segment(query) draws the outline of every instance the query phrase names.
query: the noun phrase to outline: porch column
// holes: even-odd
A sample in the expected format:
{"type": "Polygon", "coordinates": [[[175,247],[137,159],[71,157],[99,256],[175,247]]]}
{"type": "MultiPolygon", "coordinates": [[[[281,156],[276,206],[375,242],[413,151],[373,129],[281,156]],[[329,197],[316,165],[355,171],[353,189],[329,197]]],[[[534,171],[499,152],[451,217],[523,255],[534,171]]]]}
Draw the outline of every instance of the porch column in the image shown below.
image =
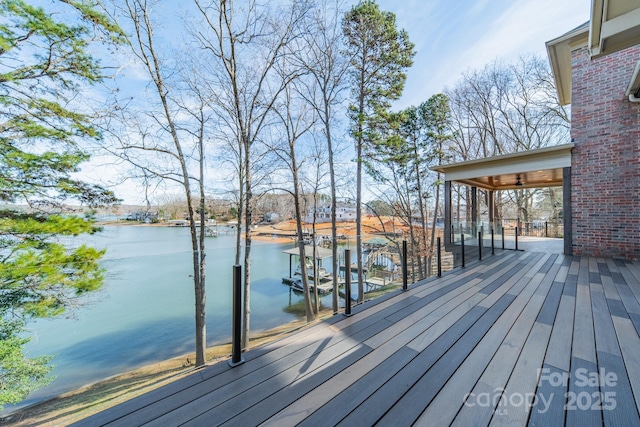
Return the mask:
{"type": "Polygon", "coordinates": [[[494,192],[492,189],[491,191],[487,191],[488,199],[489,220],[490,224],[493,225],[495,218],[495,197],[494,192]]]}
{"type": "Polygon", "coordinates": [[[476,235],[477,231],[478,213],[477,204],[477,187],[471,187],[471,219],[472,223],[470,228],[472,237],[476,235]]]}
{"type": "Polygon", "coordinates": [[[572,246],[572,216],[571,193],[571,167],[563,167],[563,215],[564,237],[564,255],[573,255],[572,246]]]}
{"type": "Polygon", "coordinates": [[[445,245],[452,243],[452,235],[451,231],[452,223],[451,185],[451,181],[445,180],[444,187],[444,239],[445,245]]]}

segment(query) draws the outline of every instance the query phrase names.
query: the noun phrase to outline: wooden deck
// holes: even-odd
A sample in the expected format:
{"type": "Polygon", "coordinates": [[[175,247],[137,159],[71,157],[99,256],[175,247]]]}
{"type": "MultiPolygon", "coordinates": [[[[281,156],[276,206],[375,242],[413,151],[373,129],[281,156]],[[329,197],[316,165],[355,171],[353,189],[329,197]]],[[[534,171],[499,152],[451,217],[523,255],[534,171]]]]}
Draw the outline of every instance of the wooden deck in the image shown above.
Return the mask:
{"type": "Polygon", "coordinates": [[[496,255],[401,291],[354,308],[351,318],[339,315],[244,354],[245,364],[232,368],[224,362],[199,370],[191,375],[81,421],[76,425],[235,426],[273,425],[282,426],[452,425],[467,426],[502,425],[560,426],[640,425],[640,262],[577,257],[529,252],[499,251],[496,255]]]}

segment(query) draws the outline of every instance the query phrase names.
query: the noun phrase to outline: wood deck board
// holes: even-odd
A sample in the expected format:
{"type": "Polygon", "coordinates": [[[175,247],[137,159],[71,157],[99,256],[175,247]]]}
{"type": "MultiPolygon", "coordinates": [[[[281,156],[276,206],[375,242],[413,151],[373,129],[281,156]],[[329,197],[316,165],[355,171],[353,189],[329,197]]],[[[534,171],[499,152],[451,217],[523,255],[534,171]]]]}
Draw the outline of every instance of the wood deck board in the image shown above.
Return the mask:
{"type": "MultiPolygon", "coordinates": [[[[485,394],[500,397],[500,390],[505,389],[520,357],[523,348],[538,316],[540,310],[546,298],[544,294],[537,291],[544,280],[538,276],[537,280],[532,279],[529,284],[528,289],[532,294],[523,311],[515,318],[511,329],[498,348],[475,386],[471,392],[477,397],[485,394]]],[[[479,408],[466,405],[461,408],[452,425],[489,425],[495,411],[505,409],[500,407],[500,400],[492,400],[492,405],[485,405],[479,408]]],[[[521,393],[531,392],[522,390],[521,393]]],[[[504,415],[501,411],[499,415],[504,415]]]]}
{"type": "Polygon", "coordinates": [[[317,406],[318,402],[327,401],[327,397],[331,397],[350,385],[359,378],[371,371],[389,357],[393,357],[394,351],[403,346],[442,317],[442,313],[448,312],[475,293],[473,289],[469,289],[461,294],[451,293],[452,298],[448,299],[443,297],[439,300],[434,301],[419,311],[415,311],[410,315],[412,327],[407,328],[402,324],[397,323],[389,327],[384,331],[363,342],[363,343],[378,350],[374,353],[368,354],[355,366],[349,368],[345,374],[332,378],[304,398],[297,401],[292,405],[286,408],[286,412],[278,415],[275,419],[284,419],[293,420],[291,415],[292,411],[297,417],[311,406],[317,406]]]}
{"type": "MultiPolygon", "coordinates": [[[[456,371],[435,397],[432,402],[415,422],[420,425],[434,425],[438,426],[447,425],[451,423],[461,407],[466,403],[465,399],[475,385],[483,371],[492,358],[500,344],[504,339],[513,325],[513,319],[518,317],[535,291],[534,287],[529,284],[529,289],[522,290],[511,305],[505,310],[487,333],[484,338],[473,350],[464,362],[456,371]],[[443,406],[450,409],[446,411],[442,411],[443,406]]],[[[472,400],[471,404],[476,404],[472,400]]]]}
{"type": "MultiPolygon", "coordinates": [[[[210,384],[214,382],[218,390],[224,391],[227,384],[234,382],[238,388],[243,384],[245,379],[250,378],[253,384],[258,383],[266,378],[260,377],[270,364],[266,357],[262,360],[253,359],[256,363],[239,365],[236,369],[229,369],[220,364],[222,369],[216,369],[213,375],[202,376],[203,380],[190,386],[175,390],[170,400],[163,399],[159,400],[154,399],[144,406],[140,405],[138,411],[130,417],[122,420],[121,423],[116,422],[111,425],[122,425],[141,424],[173,410],[180,410],[203,393],[210,389],[210,384]]],[[[292,342],[289,348],[291,352],[283,354],[282,359],[292,365],[314,355],[316,351],[313,345],[328,339],[339,341],[341,336],[326,330],[324,335],[314,334],[315,340],[297,340],[295,346],[292,342]]],[[[276,361],[280,355],[275,350],[276,361]]],[[[274,375],[272,368],[267,371],[274,375]]],[[[202,372],[209,373],[208,369],[202,372]]]]}
{"type": "Polygon", "coordinates": [[[635,329],[629,319],[614,317],[613,321],[617,336],[618,336],[625,366],[631,386],[633,390],[636,405],[636,409],[640,411],[640,337],[635,333],[635,329]]]}
{"type": "MultiPolygon", "coordinates": [[[[356,376],[355,383],[351,370],[347,370],[346,375],[338,375],[310,394],[306,399],[302,400],[280,412],[267,421],[267,425],[294,425],[314,427],[320,425],[335,425],[343,418],[346,411],[352,410],[358,406],[399,371],[403,367],[417,356],[418,352],[408,347],[404,346],[389,357],[383,359],[376,365],[370,368],[365,374],[356,376]],[[325,402],[318,410],[318,405],[314,403],[314,399],[320,402],[325,402]]],[[[380,352],[376,352],[366,356],[373,355],[380,352]]]]}
{"type": "MultiPolygon", "coordinates": [[[[562,382],[551,382],[549,378],[567,378],[570,370],[571,348],[575,302],[575,297],[565,294],[565,287],[570,286],[567,282],[568,270],[559,269],[551,287],[561,289],[555,317],[550,325],[552,328],[543,362],[537,373],[539,374],[534,402],[528,422],[528,426],[556,426],[564,424],[565,415],[564,411],[565,397],[568,385],[562,382]]],[[[544,305],[551,304],[548,299],[544,305]]],[[[567,294],[576,294],[573,290],[567,294]]]]}
{"type": "Polygon", "coordinates": [[[433,365],[438,359],[443,354],[454,344],[456,340],[470,328],[487,310],[480,307],[474,307],[444,332],[405,366],[380,388],[368,398],[337,425],[351,426],[356,425],[374,425],[396,401],[400,399],[416,380],[416,373],[421,372],[433,365]]]}
{"type": "MultiPolygon", "coordinates": [[[[520,400],[515,401],[511,398],[504,407],[504,411],[494,413],[490,425],[498,426],[525,425],[532,411],[538,411],[542,409],[533,407],[535,400],[536,390],[538,382],[538,369],[542,366],[550,338],[553,324],[557,313],[563,286],[553,279],[560,267],[552,269],[551,264],[540,281],[540,286],[536,289],[534,297],[544,298],[532,329],[524,345],[504,391],[504,396],[519,396],[520,400]]],[[[532,298],[531,304],[537,304],[536,300],[532,298]]],[[[555,262],[556,257],[549,260],[555,262]]]]}
{"type": "Polygon", "coordinates": [[[382,425],[411,425],[420,416],[424,409],[438,393],[463,362],[468,354],[469,348],[474,348],[504,311],[515,299],[514,295],[505,294],[474,323],[458,340],[454,345],[450,347],[424,375],[420,377],[407,393],[379,420],[382,425]]]}
{"type": "Polygon", "coordinates": [[[629,286],[632,292],[635,296],[637,302],[640,302],[640,280],[637,274],[640,274],[640,272],[633,273],[640,270],[636,264],[631,262],[626,262],[622,261],[621,263],[616,263],[619,271],[616,275],[614,279],[618,283],[625,284],[629,286]]]}
{"type": "MultiPolygon", "coordinates": [[[[464,306],[460,309],[462,303],[478,292],[475,286],[459,286],[465,291],[460,293],[450,291],[450,299],[441,298],[424,307],[421,312],[414,312],[409,317],[409,328],[403,323],[397,323],[384,334],[379,334],[364,343],[372,347],[380,347],[377,351],[370,354],[356,366],[352,367],[343,375],[333,378],[309,395],[289,407],[270,421],[285,420],[292,422],[302,421],[301,415],[312,412],[310,408],[317,406],[319,402],[327,402],[327,398],[340,402],[341,410],[345,411],[344,402],[350,402],[354,408],[386,381],[380,380],[391,374],[390,369],[380,375],[376,367],[386,362],[388,357],[395,357],[394,353],[398,348],[410,350],[406,345],[419,335],[430,328],[437,320],[442,319],[445,315],[456,316],[456,311],[463,312],[467,310],[464,306]],[[342,394],[352,397],[337,397],[338,392],[342,394]],[[437,305],[441,300],[446,301],[441,305],[437,305]],[[350,398],[358,395],[357,399],[350,398]]],[[[331,407],[339,403],[335,403],[322,408],[318,415],[314,415],[310,420],[323,420],[327,417],[331,418],[332,414],[331,407]]],[[[396,365],[399,370],[403,365],[396,365]]],[[[418,351],[412,350],[415,356],[418,351]]]]}
{"type": "MultiPolygon", "coordinates": [[[[499,285],[505,288],[498,292],[499,288],[492,285],[492,291],[483,302],[488,311],[447,351],[403,397],[400,405],[396,404],[380,421],[384,426],[384,422],[406,424],[411,422],[420,415],[425,404],[430,400],[429,396],[434,397],[436,393],[460,365],[466,356],[466,352],[459,349],[473,348],[491,327],[496,320],[516,297],[512,295],[508,295],[508,291],[514,285],[500,275],[494,278],[499,285]],[[485,300],[492,300],[492,304],[486,304],[485,300]],[[422,404],[414,405],[414,401],[418,401],[422,404]],[[497,298],[491,299],[490,294],[497,298]]],[[[485,292],[486,286],[481,292],[485,292]]]]}
{"type": "Polygon", "coordinates": [[[188,420],[199,414],[208,413],[213,417],[219,418],[218,414],[226,412],[232,413],[257,403],[269,396],[276,391],[275,385],[286,384],[312,374],[317,369],[328,365],[333,361],[351,352],[365,339],[385,329],[387,324],[381,322],[359,332],[350,339],[344,339],[334,344],[330,339],[314,347],[312,352],[297,354],[295,360],[279,359],[272,364],[266,365],[259,376],[256,371],[246,375],[239,380],[227,382],[218,386],[217,390],[207,393],[191,393],[198,398],[176,409],[157,419],[157,425],[174,425],[188,420]]]}
{"type": "MultiPolygon", "coordinates": [[[[308,376],[303,380],[296,380],[289,385],[256,404],[247,410],[237,415],[233,418],[223,425],[239,425],[246,426],[257,425],[269,418],[276,412],[289,405],[316,387],[327,379],[339,374],[365,355],[372,350],[362,345],[352,353],[336,362],[329,364],[328,367],[323,368],[322,372],[315,375],[308,376]]],[[[211,426],[211,417],[206,413],[198,418],[193,420],[196,423],[188,423],[185,425],[196,425],[211,426]]]]}
{"type": "Polygon", "coordinates": [[[575,314],[571,366],[571,372],[568,391],[566,422],[569,425],[592,426],[602,426],[602,412],[598,410],[573,410],[574,403],[570,402],[572,397],[589,396],[589,398],[599,392],[599,386],[575,380],[583,373],[597,373],[597,360],[595,344],[595,333],[593,325],[593,318],[590,285],[590,274],[588,268],[589,259],[582,257],[580,261],[577,281],[575,314]]]}
{"type": "MultiPolygon", "coordinates": [[[[603,289],[599,284],[591,282],[591,289],[597,359],[600,374],[597,379],[600,387],[600,394],[593,400],[594,406],[601,406],[605,425],[640,425],[640,419],[631,388],[627,372],[625,368],[613,321],[612,314],[603,289]],[[615,405],[616,411],[609,410],[615,405]]],[[[622,312],[618,311],[619,316],[625,316],[622,312]]],[[[621,308],[613,303],[613,307],[621,308]]],[[[616,295],[611,295],[614,299],[616,295]]]]}
{"type": "MultiPolygon", "coordinates": [[[[521,268],[512,275],[513,270],[508,273],[510,280],[502,280],[502,276],[494,278],[501,284],[502,289],[496,289],[483,300],[478,303],[478,307],[482,306],[490,310],[500,299],[511,302],[516,297],[512,294],[518,294],[521,290],[511,293],[508,291],[514,287],[522,288],[527,282],[523,280],[519,281],[522,277],[539,268],[541,256],[532,259],[538,262],[525,268],[521,268]]],[[[423,389],[425,384],[431,385],[432,381],[428,380],[424,380],[422,387],[418,386],[414,392],[410,391],[402,398],[402,405],[397,409],[395,408],[390,411],[392,415],[394,412],[402,414],[404,421],[411,417],[415,417],[419,416],[424,407],[419,405],[417,409],[410,404],[407,406],[413,408],[408,410],[404,409],[404,403],[412,401],[406,397],[414,395],[416,400],[424,400],[424,404],[428,403],[428,399],[425,398],[425,393],[423,389]]],[[[457,367],[462,361],[457,359],[457,356],[468,354],[465,352],[456,352],[453,356],[441,358],[444,363],[451,363],[457,367]]],[[[439,380],[432,382],[439,385],[442,379],[446,380],[452,372],[446,368],[432,370],[430,378],[435,375],[440,375],[443,373],[450,373],[444,377],[440,376],[439,380]]],[[[392,423],[394,416],[387,416],[386,420],[390,423],[392,423]]],[[[465,347],[474,348],[470,344],[465,347]]],[[[463,337],[469,335],[469,330],[463,337]]],[[[520,267],[524,267],[526,264],[520,265],[520,267]]],[[[500,312],[505,312],[503,308],[500,312]]],[[[401,420],[400,424],[404,424],[401,420]]]]}
{"type": "Polygon", "coordinates": [[[354,307],[350,318],[339,315],[287,335],[278,340],[245,353],[245,363],[233,369],[225,362],[201,369],[166,386],[133,399],[81,421],[75,425],[311,425],[549,425],[640,425],[640,264],[628,261],[497,250],[495,256],[484,254],[483,261],[469,261],[466,267],[412,285],[407,289],[354,307]],[[565,410],[567,393],[614,396],[616,409],[565,410]],[[599,377],[596,386],[577,384],[578,374],[596,374],[603,370],[616,375],[616,382],[599,377]],[[485,406],[465,404],[470,392],[476,397],[485,393],[496,401],[485,406]],[[536,405],[527,412],[525,405],[503,406],[499,405],[522,394],[536,405]],[[566,377],[564,384],[554,384],[549,379],[566,377]]]}

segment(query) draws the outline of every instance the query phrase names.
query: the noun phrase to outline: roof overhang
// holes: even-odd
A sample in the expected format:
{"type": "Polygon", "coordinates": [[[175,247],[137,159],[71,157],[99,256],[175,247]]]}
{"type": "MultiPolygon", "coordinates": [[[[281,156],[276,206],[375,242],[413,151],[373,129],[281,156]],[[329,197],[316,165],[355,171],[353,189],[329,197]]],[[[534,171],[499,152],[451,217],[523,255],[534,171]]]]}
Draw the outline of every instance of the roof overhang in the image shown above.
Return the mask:
{"type": "Polygon", "coordinates": [[[614,53],[632,46],[640,44],[640,0],[592,0],[590,21],[571,31],[557,38],[546,43],[549,58],[554,76],[559,99],[561,105],[571,104],[571,80],[572,76],[571,51],[581,47],[588,46],[590,57],[594,58],[614,53]]]}
{"type": "MultiPolygon", "coordinates": [[[[327,258],[332,257],[333,253],[332,250],[322,247],[316,247],[316,259],[319,260],[327,258]]],[[[313,258],[313,252],[314,248],[310,245],[305,245],[305,258],[313,258]]],[[[290,249],[284,250],[283,253],[291,255],[299,256],[299,247],[295,247],[290,249]]]]}
{"type": "Polygon", "coordinates": [[[640,44],[640,0],[592,0],[590,28],[589,35],[589,42],[590,56],[597,57],[613,53],[635,45],[640,44]]]}
{"type": "Polygon", "coordinates": [[[559,99],[561,105],[566,105],[571,103],[572,75],[571,51],[587,45],[589,33],[589,21],[557,38],[546,43],[547,51],[554,76],[559,99]]]}
{"type": "Polygon", "coordinates": [[[562,186],[563,168],[571,166],[571,151],[575,144],[571,143],[500,156],[431,167],[430,169],[445,174],[445,180],[461,183],[466,185],[494,191],[501,190],[509,190],[527,188],[540,188],[558,186],[562,186]],[[521,185],[516,185],[519,176],[521,185]]]}

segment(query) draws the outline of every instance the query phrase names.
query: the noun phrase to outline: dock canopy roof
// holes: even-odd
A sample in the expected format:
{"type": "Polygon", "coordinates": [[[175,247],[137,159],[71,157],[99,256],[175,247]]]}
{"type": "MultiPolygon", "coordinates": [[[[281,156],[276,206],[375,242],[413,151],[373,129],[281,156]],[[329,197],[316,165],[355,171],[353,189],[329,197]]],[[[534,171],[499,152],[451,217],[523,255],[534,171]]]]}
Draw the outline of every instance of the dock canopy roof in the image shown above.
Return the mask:
{"type": "Polygon", "coordinates": [[[445,173],[445,180],[493,191],[500,190],[562,186],[563,169],[571,166],[571,151],[575,144],[571,143],[527,151],[480,159],[467,161],[446,165],[432,166],[430,170],[445,173]]]}
{"type": "MultiPolygon", "coordinates": [[[[332,257],[332,250],[322,247],[316,247],[316,259],[323,259],[327,258],[332,257]]],[[[313,246],[309,245],[305,245],[305,254],[306,258],[313,258],[313,246]]],[[[299,247],[295,247],[290,249],[284,250],[283,253],[299,256],[299,247]]]]}

